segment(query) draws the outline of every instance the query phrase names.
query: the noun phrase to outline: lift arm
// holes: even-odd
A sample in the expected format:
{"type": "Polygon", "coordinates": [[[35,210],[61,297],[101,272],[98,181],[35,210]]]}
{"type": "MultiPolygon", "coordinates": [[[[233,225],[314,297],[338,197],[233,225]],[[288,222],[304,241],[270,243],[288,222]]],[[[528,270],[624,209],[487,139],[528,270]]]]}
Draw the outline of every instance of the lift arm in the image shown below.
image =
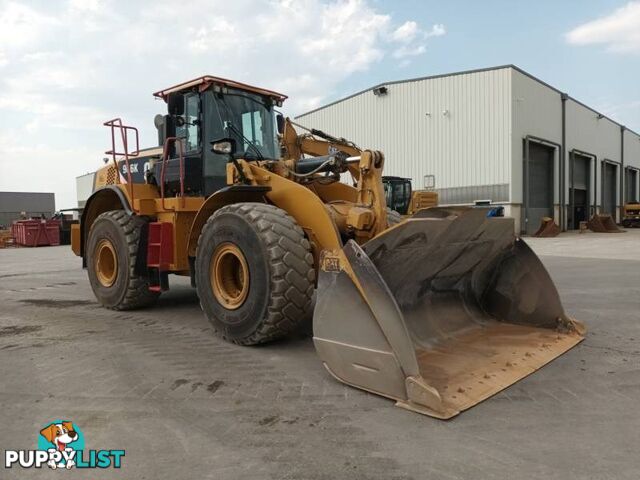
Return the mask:
{"type": "MultiPolygon", "coordinates": [[[[352,157],[359,156],[362,151],[353,143],[343,138],[337,138],[316,129],[308,129],[286,117],[285,124],[283,133],[282,142],[287,152],[287,157],[296,160],[300,159],[303,155],[316,156],[324,156],[332,154],[335,151],[341,151],[352,157]],[[307,130],[308,133],[298,135],[295,126],[302,129],[307,130]]],[[[349,170],[356,180],[359,178],[359,170],[354,166],[349,166],[349,170]]]]}

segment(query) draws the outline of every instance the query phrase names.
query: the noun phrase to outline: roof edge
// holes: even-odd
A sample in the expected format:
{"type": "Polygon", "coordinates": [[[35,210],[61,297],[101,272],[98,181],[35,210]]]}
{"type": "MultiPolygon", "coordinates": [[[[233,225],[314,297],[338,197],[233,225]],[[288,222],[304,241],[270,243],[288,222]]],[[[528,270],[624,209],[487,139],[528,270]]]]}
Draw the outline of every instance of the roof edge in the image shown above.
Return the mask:
{"type": "Polygon", "coordinates": [[[284,101],[288,98],[286,95],[267,89],[220,77],[217,77],[209,75],[205,75],[200,77],[180,83],[153,93],[153,96],[165,100],[168,94],[174,92],[197,86],[206,85],[205,89],[212,84],[221,84],[230,87],[249,91],[263,95],[273,97],[280,101],[284,101]]]}
{"type": "Polygon", "coordinates": [[[519,70],[519,68],[511,64],[459,71],[449,73],[424,76],[386,82],[383,82],[341,98],[319,107],[295,116],[295,119],[311,114],[329,107],[378,88],[384,86],[403,83],[408,83],[460,75],[478,73],[503,69],[508,68],[513,68],[519,70]]]}
{"type": "Polygon", "coordinates": [[[522,74],[561,95],[566,94],[568,99],[593,112],[601,116],[611,122],[623,128],[627,131],[640,137],[639,133],[580,101],[568,94],[524,70],[514,64],[506,64],[497,66],[465,70],[448,73],[431,75],[379,83],[371,87],[364,89],[321,106],[295,116],[294,119],[298,119],[345,101],[373,90],[380,87],[385,86],[403,83],[409,83],[468,74],[472,74],[505,69],[512,69],[522,74]]]}

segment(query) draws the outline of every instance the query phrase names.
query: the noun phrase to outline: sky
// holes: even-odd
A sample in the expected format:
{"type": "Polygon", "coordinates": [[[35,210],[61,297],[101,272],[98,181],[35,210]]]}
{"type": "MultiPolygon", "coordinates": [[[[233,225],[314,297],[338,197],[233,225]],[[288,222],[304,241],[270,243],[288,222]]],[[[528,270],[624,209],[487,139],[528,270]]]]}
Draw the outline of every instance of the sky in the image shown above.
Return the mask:
{"type": "Polygon", "coordinates": [[[525,1],[509,0],[462,1],[408,0],[197,0],[52,0],[30,1],[0,0],[0,191],[55,191],[57,208],[76,207],[75,177],[99,168],[111,137],[103,122],[116,116],[140,128],[141,146],[153,146],[158,141],[152,118],[158,113],[166,113],[166,105],[152,97],[152,92],[204,74],[216,75],[279,91],[289,96],[283,111],[293,116],[382,82],[506,64],[516,65],[640,133],[640,0],[626,1],[604,0],[525,1]]]}

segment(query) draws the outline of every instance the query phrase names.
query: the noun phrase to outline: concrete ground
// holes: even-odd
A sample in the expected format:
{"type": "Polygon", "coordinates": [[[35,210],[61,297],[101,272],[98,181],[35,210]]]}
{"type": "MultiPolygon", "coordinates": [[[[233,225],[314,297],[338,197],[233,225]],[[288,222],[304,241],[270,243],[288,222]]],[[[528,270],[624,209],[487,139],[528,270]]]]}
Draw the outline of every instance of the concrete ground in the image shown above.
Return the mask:
{"type": "MultiPolygon", "coordinates": [[[[172,290],[163,296],[157,308],[132,312],[111,312],[97,306],[79,261],[66,247],[0,250],[0,396],[1,420],[0,449],[35,449],[39,429],[55,418],[71,419],[84,431],[87,449],[126,449],[123,470],[91,471],[91,478],[204,479],[506,479],[637,479],[640,463],[640,229],[623,234],[565,234],[555,239],[530,239],[557,284],[567,312],[588,326],[587,340],[540,371],[448,422],[437,420],[393,407],[393,402],[339,384],[321,367],[309,338],[297,337],[259,348],[236,347],[216,339],[200,310],[196,295],[184,279],[172,279],[172,290]]],[[[0,478],[51,478],[50,470],[13,470],[0,469],[0,478]]],[[[86,472],[76,471],[57,475],[88,479],[86,472]]]]}

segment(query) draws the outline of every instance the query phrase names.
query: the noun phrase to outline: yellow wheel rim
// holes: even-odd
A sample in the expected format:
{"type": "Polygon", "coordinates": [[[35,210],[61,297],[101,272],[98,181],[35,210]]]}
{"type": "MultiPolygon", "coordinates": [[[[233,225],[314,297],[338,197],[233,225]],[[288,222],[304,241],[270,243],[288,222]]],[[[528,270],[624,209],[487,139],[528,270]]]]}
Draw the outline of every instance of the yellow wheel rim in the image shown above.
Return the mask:
{"type": "Polygon", "coordinates": [[[230,310],[234,310],[240,307],[246,299],[249,291],[249,269],[245,258],[242,252],[235,244],[229,243],[223,243],[217,247],[213,253],[210,264],[210,284],[215,297],[221,305],[230,310]]]}
{"type": "Polygon", "coordinates": [[[94,267],[98,280],[103,287],[108,287],[112,286],[116,279],[118,271],[117,255],[114,247],[110,240],[106,239],[101,239],[98,243],[95,249],[94,262],[94,267]]]}

